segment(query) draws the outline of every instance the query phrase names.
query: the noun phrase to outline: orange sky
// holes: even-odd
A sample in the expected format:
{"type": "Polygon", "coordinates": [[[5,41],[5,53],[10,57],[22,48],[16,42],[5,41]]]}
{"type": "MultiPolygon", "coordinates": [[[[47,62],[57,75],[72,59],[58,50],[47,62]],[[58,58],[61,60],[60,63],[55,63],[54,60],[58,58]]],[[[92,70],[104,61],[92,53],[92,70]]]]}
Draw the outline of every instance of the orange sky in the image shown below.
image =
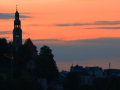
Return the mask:
{"type": "MultiPolygon", "coordinates": [[[[104,37],[120,37],[120,33],[119,29],[115,30],[114,29],[110,30],[100,29],[83,29],[86,28],[90,28],[101,27],[105,26],[110,27],[112,26],[115,27],[120,25],[95,25],[75,26],[68,26],[66,27],[54,26],[54,24],[62,24],[66,23],[70,24],[75,23],[92,23],[98,21],[119,21],[120,12],[118,8],[120,8],[119,4],[120,2],[119,0],[73,0],[4,0],[0,1],[0,13],[14,13],[15,11],[15,7],[16,3],[18,6],[18,10],[21,16],[23,14],[30,16],[33,18],[29,18],[21,19],[22,25],[22,31],[27,33],[23,34],[23,38],[28,38],[28,35],[26,34],[30,34],[30,37],[33,39],[44,39],[53,38],[70,40],[73,39],[86,39],[104,37]]],[[[15,19],[3,20],[0,19],[0,27],[1,25],[0,30],[4,31],[5,30],[13,30],[13,20],[15,19]]],[[[11,37],[8,39],[12,39],[12,35],[7,35],[8,36],[11,37]]],[[[2,35],[5,36],[6,36],[6,35],[2,35]]]]}
{"type": "MultiPolygon", "coordinates": [[[[13,24],[14,18],[7,19],[6,17],[7,17],[8,14],[15,13],[16,9],[16,3],[18,6],[18,10],[20,14],[20,18],[22,26],[23,35],[23,39],[25,39],[29,37],[33,40],[36,39],[52,39],[71,40],[92,39],[101,38],[116,37],[120,37],[120,4],[120,0],[0,0],[0,31],[0,38],[5,37],[10,37],[6,39],[8,40],[12,40],[12,33],[14,22],[13,24]],[[30,18],[21,18],[21,15],[28,16],[30,16],[30,18]],[[5,31],[11,31],[11,33],[7,33],[1,34],[5,31]],[[3,14],[7,16],[1,16],[3,14]],[[27,35],[30,34],[29,36],[27,35]]],[[[63,69],[64,67],[68,70],[71,63],[66,61],[66,63],[63,62],[57,62],[59,66],[59,67],[63,69]],[[62,67],[60,66],[64,63],[62,67]]],[[[101,62],[101,65],[106,68],[107,61],[106,63],[101,62]]],[[[81,62],[84,66],[89,65],[85,62],[81,62]]],[[[54,58],[58,59],[61,57],[65,57],[61,53],[61,56],[54,58]]],[[[94,64],[88,61],[90,66],[94,64]]],[[[113,66],[119,66],[116,62],[113,66]]],[[[90,54],[92,50],[93,49],[90,49],[90,54]]],[[[59,43],[63,43],[61,40],[59,43]]],[[[108,56],[109,55],[108,53],[110,52],[107,52],[108,56]]],[[[57,43],[53,42],[53,44],[55,43],[56,44],[57,43]]],[[[99,62],[95,62],[95,64],[97,63],[99,62]]],[[[116,47],[116,45],[113,46],[116,47]]],[[[119,54],[118,52],[117,55],[119,54]]]]}

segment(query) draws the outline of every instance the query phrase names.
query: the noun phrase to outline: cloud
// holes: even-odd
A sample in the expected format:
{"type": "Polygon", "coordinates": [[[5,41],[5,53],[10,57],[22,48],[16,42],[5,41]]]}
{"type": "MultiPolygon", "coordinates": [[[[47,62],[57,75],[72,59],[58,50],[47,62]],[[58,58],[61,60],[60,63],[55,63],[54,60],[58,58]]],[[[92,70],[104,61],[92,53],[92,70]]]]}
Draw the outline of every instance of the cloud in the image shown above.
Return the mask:
{"type": "Polygon", "coordinates": [[[59,39],[34,39],[32,40],[36,42],[39,41],[41,42],[42,40],[43,42],[46,41],[55,41],[53,42],[58,41],[63,41],[59,39]]]}
{"type": "Polygon", "coordinates": [[[29,25],[26,26],[51,26],[53,25],[41,24],[31,24],[29,25]]]}
{"type": "MultiPolygon", "coordinates": [[[[120,21],[98,21],[94,22],[91,23],[89,22],[83,23],[67,23],[53,24],[30,24],[25,26],[48,26],[46,27],[53,26],[63,27],[74,26],[85,26],[98,25],[119,25],[120,23],[120,21]]],[[[99,28],[98,29],[101,29],[105,27],[103,27],[101,27],[99,28]]],[[[120,27],[113,27],[114,28],[116,29],[120,27]]],[[[107,29],[108,28],[109,30],[109,27],[106,27],[104,28],[107,29]]],[[[92,28],[85,28],[86,29],[92,29],[92,28]]],[[[97,28],[93,28],[94,29],[97,29],[97,28]]],[[[111,28],[112,29],[112,26],[111,28]]]]}
{"type": "MultiPolygon", "coordinates": [[[[76,45],[95,45],[99,46],[102,45],[107,46],[107,45],[111,46],[114,45],[119,46],[120,44],[120,38],[116,37],[105,37],[101,38],[89,39],[75,40],[64,40],[63,38],[59,39],[52,38],[50,39],[30,39],[35,43],[40,44],[44,44],[55,45],[56,42],[56,45],[71,45],[69,46],[76,45]],[[61,43],[62,44],[59,43],[60,41],[61,43]]],[[[25,39],[22,40],[25,41],[25,39]]]]}
{"type": "MultiPolygon", "coordinates": [[[[16,16],[15,15],[14,13],[0,13],[0,19],[12,19],[16,16]]],[[[31,18],[31,16],[29,16],[21,14],[20,17],[21,18],[31,18]]]]}
{"type": "MultiPolygon", "coordinates": [[[[46,45],[50,47],[51,50],[52,48],[52,52],[54,56],[54,60],[58,63],[62,62],[62,63],[64,67],[67,66],[67,70],[68,69],[69,69],[71,64],[77,62],[75,63],[79,62],[79,65],[92,65],[96,64],[103,67],[107,65],[105,64],[111,62],[120,64],[120,38],[114,37],[108,37],[106,38],[98,38],[94,39],[80,40],[74,40],[66,41],[62,39],[54,39],[56,38],[50,39],[31,39],[35,46],[36,44],[38,52],[38,53],[40,52],[40,48],[44,45],[46,45]],[[69,63],[69,66],[66,65],[68,65],[69,63]]],[[[59,66],[60,68],[60,65],[59,66]]]]}
{"type": "Polygon", "coordinates": [[[102,38],[91,39],[79,40],[71,40],[66,42],[70,42],[81,43],[97,43],[110,44],[110,43],[113,44],[117,44],[115,43],[120,44],[120,38],[116,37],[104,37],[102,38]]]}
{"type": "MultiPolygon", "coordinates": [[[[67,62],[76,61],[88,61],[95,60],[96,63],[98,61],[96,60],[101,60],[102,63],[104,60],[107,61],[111,60],[120,59],[120,38],[97,38],[99,39],[78,40],[66,41],[62,42],[66,44],[59,44],[57,43],[61,40],[54,40],[54,39],[49,41],[50,42],[57,42],[55,43],[49,43],[45,44],[43,39],[42,41],[38,41],[36,44],[36,41],[33,40],[33,43],[37,46],[38,50],[39,52],[40,50],[40,48],[44,45],[46,45],[50,47],[53,51],[54,57],[55,55],[55,60],[60,61],[69,61],[67,62]]],[[[45,40],[46,41],[47,41],[49,40],[45,40]]],[[[62,39],[61,41],[63,41],[62,39]]]]}
{"type": "Polygon", "coordinates": [[[116,25],[120,24],[120,21],[97,21],[92,24],[96,25],[116,25]]]}
{"type": "Polygon", "coordinates": [[[86,29],[120,29],[120,27],[96,27],[94,28],[83,28],[86,29]]]}
{"type": "Polygon", "coordinates": [[[65,23],[63,24],[56,24],[53,26],[62,26],[60,27],[65,26],[83,26],[83,24],[78,23],[68,24],[70,23],[65,23]]]}
{"type": "Polygon", "coordinates": [[[91,22],[81,23],[68,23],[58,24],[54,24],[54,26],[80,26],[93,25],[119,25],[120,23],[120,21],[95,21],[97,22],[89,23],[91,22]]]}
{"type": "MultiPolygon", "coordinates": [[[[12,30],[7,30],[5,31],[0,31],[0,35],[8,34],[12,34],[13,33],[12,30]]],[[[23,34],[26,34],[26,32],[22,31],[23,34]]]]}
{"type": "MultiPolygon", "coordinates": [[[[42,44],[46,45],[47,44],[52,44],[50,45],[57,44],[55,45],[59,44],[58,45],[66,41],[60,39],[56,39],[52,38],[53,39],[31,39],[33,43],[34,41],[34,44],[42,44]]],[[[24,43],[26,39],[23,39],[23,43],[24,43]]]]}
{"type": "Polygon", "coordinates": [[[11,31],[0,31],[0,35],[7,34],[11,34],[13,32],[11,31]]]}
{"type": "Polygon", "coordinates": [[[0,35],[0,38],[6,38],[7,39],[11,37],[1,37],[0,35]]]}

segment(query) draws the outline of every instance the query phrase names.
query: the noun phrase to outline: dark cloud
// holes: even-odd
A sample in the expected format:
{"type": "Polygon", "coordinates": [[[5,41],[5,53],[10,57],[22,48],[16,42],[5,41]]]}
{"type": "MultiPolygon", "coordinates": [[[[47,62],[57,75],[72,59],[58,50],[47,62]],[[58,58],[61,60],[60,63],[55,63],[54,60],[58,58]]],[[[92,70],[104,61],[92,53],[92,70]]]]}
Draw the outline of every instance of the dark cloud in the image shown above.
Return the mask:
{"type": "MultiPolygon", "coordinates": [[[[52,42],[56,42],[61,41],[63,40],[55,39],[30,39],[35,43],[39,42],[38,43],[44,42],[48,42],[48,43],[52,42]]],[[[23,39],[23,41],[24,43],[26,39],[23,39]]]]}
{"type": "Polygon", "coordinates": [[[115,43],[120,44],[120,38],[114,37],[107,37],[103,38],[91,39],[80,40],[76,40],[66,41],[69,42],[82,43],[97,43],[110,44],[110,43],[113,44],[117,44],[115,43]]]}
{"type": "MultiPolygon", "coordinates": [[[[0,19],[12,19],[16,16],[15,15],[14,13],[0,13],[0,19]]],[[[31,18],[31,16],[27,16],[27,15],[20,14],[20,18],[31,18]]]]}
{"type": "Polygon", "coordinates": [[[71,24],[66,24],[68,23],[64,24],[66,23],[62,24],[55,24],[55,26],[71,26],[71,24]]]}
{"type": "Polygon", "coordinates": [[[53,26],[83,26],[83,24],[78,23],[68,24],[70,23],[66,23],[62,24],[56,24],[53,26]]]}
{"type": "Polygon", "coordinates": [[[7,39],[11,37],[1,37],[0,35],[0,38],[6,38],[7,39]]]}
{"type": "Polygon", "coordinates": [[[120,21],[97,21],[92,24],[96,25],[116,25],[120,24],[120,21]]]}
{"type": "Polygon", "coordinates": [[[0,35],[7,34],[11,34],[13,32],[11,31],[0,31],[0,35]]]}
{"type": "MultiPolygon", "coordinates": [[[[119,62],[120,58],[120,38],[114,37],[110,37],[106,38],[99,38],[95,39],[81,40],[74,40],[66,41],[58,39],[31,39],[35,46],[36,45],[38,50],[38,54],[40,52],[40,48],[44,45],[45,45],[49,46],[52,50],[52,52],[54,55],[54,59],[57,63],[62,62],[63,62],[62,64],[67,66],[67,65],[71,63],[72,65],[73,61],[75,64],[75,62],[79,62],[79,65],[82,65],[81,61],[82,62],[84,62],[84,64],[93,65],[96,63],[97,63],[97,65],[101,66],[106,64],[107,63],[111,62],[118,63],[119,65],[120,61],[119,62]],[[62,43],[57,43],[61,41],[65,41],[62,43]],[[50,43],[50,42],[54,42],[55,43],[50,43]],[[64,63],[65,62],[67,63],[64,63]]],[[[24,42],[26,40],[23,40],[23,44],[24,42]]],[[[69,65],[68,68],[70,67],[69,65]]]]}
{"type": "Polygon", "coordinates": [[[86,29],[120,29],[120,27],[96,27],[94,28],[83,28],[86,29]]]}
{"type": "Polygon", "coordinates": [[[120,21],[95,21],[97,22],[89,23],[90,22],[84,23],[68,23],[58,24],[54,24],[54,26],[80,26],[93,25],[119,25],[120,23],[120,21]]]}
{"type": "Polygon", "coordinates": [[[32,40],[36,42],[37,41],[44,41],[42,42],[47,41],[55,41],[53,42],[58,41],[63,41],[59,39],[34,39],[32,40]]]}
{"type": "Polygon", "coordinates": [[[29,25],[26,26],[51,26],[53,25],[41,24],[31,24],[29,25]]]}
{"type": "MultiPolygon", "coordinates": [[[[120,21],[96,21],[97,22],[89,23],[89,22],[86,22],[86,23],[62,23],[62,24],[30,24],[25,26],[47,26],[48,27],[48,26],[59,26],[59,27],[68,27],[68,26],[87,26],[87,25],[90,26],[90,25],[119,25],[120,24],[120,21]]],[[[100,27],[98,29],[101,29],[104,28],[104,27],[100,27]]],[[[113,28],[118,29],[119,27],[113,27],[113,28]]],[[[105,27],[105,29],[109,29],[109,27],[105,27]]],[[[92,29],[92,28],[85,28],[85,29],[92,29]]],[[[93,28],[94,30],[95,28],[93,28]]],[[[111,27],[112,28],[112,27],[111,27]]],[[[97,29],[97,28],[96,28],[97,29]]]]}
{"type": "MultiPolygon", "coordinates": [[[[8,30],[4,31],[0,31],[0,35],[7,34],[12,34],[13,32],[12,31],[14,30],[8,30]]],[[[26,32],[22,31],[23,34],[26,34],[26,32]]]]}
{"type": "Polygon", "coordinates": [[[65,46],[66,45],[83,45],[84,44],[85,45],[90,44],[91,45],[96,44],[101,45],[98,43],[102,43],[104,45],[111,45],[115,44],[116,45],[120,45],[120,38],[114,37],[107,37],[103,38],[91,39],[75,40],[67,40],[67,41],[63,39],[53,39],[55,38],[51,39],[32,39],[32,40],[35,44],[37,42],[38,43],[39,42],[44,43],[45,42],[49,42],[47,44],[52,44],[53,42],[53,46],[56,42],[57,45],[57,42],[63,42],[65,46]],[[51,43],[50,43],[50,42],[51,42],[51,43]]]}
{"type": "MultiPolygon", "coordinates": [[[[44,41],[44,40],[36,42],[37,41],[32,40],[35,45],[37,46],[39,52],[40,50],[40,48],[44,45],[48,45],[53,51],[54,57],[55,55],[55,60],[58,61],[85,61],[96,60],[97,63],[97,60],[101,60],[102,63],[105,59],[107,61],[111,60],[120,59],[120,38],[100,38],[98,39],[82,40],[65,41],[63,42],[66,44],[50,43],[46,43],[48,44],[44,43],[44,41]]],[[[54,42],[58,42],[61,40],[53,39],[52,40],[48,41],[50,40],[45,40],[45,41],[54,42]]],[[[63,41],[62,39],[61,41],[63,41]]]]}

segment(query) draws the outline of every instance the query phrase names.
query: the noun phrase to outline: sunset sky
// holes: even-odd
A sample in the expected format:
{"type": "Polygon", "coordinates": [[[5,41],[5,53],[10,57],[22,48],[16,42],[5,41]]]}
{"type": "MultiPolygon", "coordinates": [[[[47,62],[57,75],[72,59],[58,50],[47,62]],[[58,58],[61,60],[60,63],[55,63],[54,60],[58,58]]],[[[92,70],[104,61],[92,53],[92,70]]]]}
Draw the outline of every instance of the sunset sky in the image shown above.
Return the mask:
{"type": "Polygon", "coordinates": [[[37,47],[39,52],[41,47],[44,45],[47,45],[53,50],[54,58],[57,63],[59,70],[69,70],[71,65],[75,65],[77,64],[81,66],[99,66],[104,68],[108,68],[108,64],[110,61],[111,65],[111,68],[120,68],[120,0],[0,0],[0,38],[5,38],[9,41],[12,41],[12,32],[13,28],[14,14],[16,10],[16,4],[19,12],[22,27],[23,35],[23,42],[24,44],[24,40],[30,37],[33,42],[37,47]]]}

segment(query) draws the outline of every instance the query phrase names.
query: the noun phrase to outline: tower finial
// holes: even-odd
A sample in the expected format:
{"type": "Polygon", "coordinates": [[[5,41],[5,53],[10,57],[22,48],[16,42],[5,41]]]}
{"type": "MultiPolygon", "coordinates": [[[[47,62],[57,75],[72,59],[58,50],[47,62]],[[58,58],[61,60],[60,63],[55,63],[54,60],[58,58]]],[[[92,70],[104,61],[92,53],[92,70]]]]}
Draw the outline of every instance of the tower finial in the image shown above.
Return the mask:
{"type": "Polygon", "coordinates": [[[17,10],[17,4],[16,6],[16,12],[17,10]]]}

